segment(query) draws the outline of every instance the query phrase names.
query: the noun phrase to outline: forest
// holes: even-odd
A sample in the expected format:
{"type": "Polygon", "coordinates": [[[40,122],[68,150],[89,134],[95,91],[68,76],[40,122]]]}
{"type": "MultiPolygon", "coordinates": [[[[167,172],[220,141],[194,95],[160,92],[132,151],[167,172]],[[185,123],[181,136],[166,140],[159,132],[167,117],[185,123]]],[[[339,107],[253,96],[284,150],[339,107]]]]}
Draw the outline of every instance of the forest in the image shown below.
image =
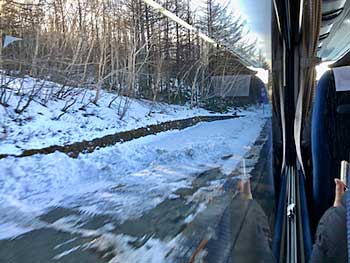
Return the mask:
{"type": "MultiPolygon", "coordinates": [[[[52,81],[61,84],[63,88],[48,97],[59,98],[67,96],[74,96],[69,87],[80,87],[84,89],[94,90],[95,94],[90,103],[98,104],[102,89],[123,96],[179,104],[189,103],[193,106],[197,106],[210,98],[210,78],[214,73],[211,66],[220,59],[219,52],[225,52],[225,47],[229,47],[252,59],[264,63],[264,59],[256,46],[256,41],[245,38],[249,31],[244,20],[240,17],[235,16],[231,10],[217,0],[196,1],[184,0],[161,0],[160,5],[199,30],[194,32],[173,21],[140,0],[44,0],[28,1],[2,0],[1,5],[0,30],[3,37],[7,35],[23,39],[4,48],[0,48],[0,67],[7,75],[18,76],[29,76],[42,80],[52,81]],[[225,45],[207,43],[199,36],[199,32],[225,45]]],[[[2,83],[0,102],[4,107],[9,96],[6,90],[6,83],[2,83]]],[[[215,74],[226,74],[227,64],[215,69],[215,74]]],[[[34,98],[40,87],[36,88],[29,92],[29,98],[34,98]]],[[[127,110],[128,102],[124,101],[121,107],[121,114],[127,110]]],[[[234,66],[239,70],[245,67],[234,57],[238,61],[234,66]]]]}

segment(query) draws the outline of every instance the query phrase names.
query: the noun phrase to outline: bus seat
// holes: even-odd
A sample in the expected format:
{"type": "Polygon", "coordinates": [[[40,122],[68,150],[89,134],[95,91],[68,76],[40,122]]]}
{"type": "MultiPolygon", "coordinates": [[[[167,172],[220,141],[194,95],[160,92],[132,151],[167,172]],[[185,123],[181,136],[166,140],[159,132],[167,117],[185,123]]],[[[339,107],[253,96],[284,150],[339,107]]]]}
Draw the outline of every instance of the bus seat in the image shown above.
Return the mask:
{"type": "Polygon", "coordinates": [[[350,146],[350,66],[333,69],[325,73],[319,81],[317,86],[314,106],[313,110],[311,136],[313,163],[313,180],[314,222],[317,224],[320,218],[327,209],[332,206],[334,200],[335,190],[334,178],[339,178],[340,174],[340,164],[342,160],[349,160],[350,146]]]}

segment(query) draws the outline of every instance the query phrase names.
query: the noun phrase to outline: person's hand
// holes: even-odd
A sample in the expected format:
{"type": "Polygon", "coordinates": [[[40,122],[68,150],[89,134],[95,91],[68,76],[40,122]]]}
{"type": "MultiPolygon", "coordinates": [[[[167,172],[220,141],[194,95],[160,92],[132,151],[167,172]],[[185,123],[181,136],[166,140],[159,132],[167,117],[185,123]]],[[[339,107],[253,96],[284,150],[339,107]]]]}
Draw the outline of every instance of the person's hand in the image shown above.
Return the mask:
{"type": "Polygon", "coordinates": [[[250,179],[241,179],[238,183],[238,188],[242,195],[245,199],[253,199],[251,191],[250,179]]]}
{"type": "Polygon", "coordinates": [[[335,190],[335,198],[333,206],[336,207],[340,206],[341,205],[341,201],[342,197],[344,194],[345,190],[345,186],[343,182],[340,179],[336,178],[335,179],[335,185],[336,183],[335,190]]]}

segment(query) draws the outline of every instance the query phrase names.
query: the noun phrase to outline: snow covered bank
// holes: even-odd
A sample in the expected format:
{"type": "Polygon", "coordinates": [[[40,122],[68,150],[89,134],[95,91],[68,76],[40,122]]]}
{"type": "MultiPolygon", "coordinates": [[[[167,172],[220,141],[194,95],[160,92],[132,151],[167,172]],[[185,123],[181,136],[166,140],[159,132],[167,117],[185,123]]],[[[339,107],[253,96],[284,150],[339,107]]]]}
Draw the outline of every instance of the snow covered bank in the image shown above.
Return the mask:
{"type": "Polygon", "coordinates": [[[76,142],[64,145],[55,145],[43,148],[25,150],[19,155],[10,155],[0,154],[0,159],[11,156],[18,157],[25,157],[40,154],[49,154],[57,151],[68,154],[69,156],[74,158],[83,153],[90,153],[97,149],[115,145],[115,144],[129,141],[150,135],[153,135],[162,132],[173,130],[181,130],[195,125],[201,122],[211,122],[221,120],[225,120],[233,118],[238,118],[241,116],[234,114],[236,115],[221,115],[201,116],[197,116],[185,119],[167,121],[159,124],[148,125],[148,126],[126,131],[119,132],[101,137],[88,141],[76,142]]]}
{"type": "Polygon", "coordinates": [[[6,98],[7,107],[0,106],[0,154],[19,154],[25,149],[35,149],[47,147],[53,145],[59,145],[92,139],[114,133],[133,129],[170,120],[181,119],[202,115],[210,115],[209,111],[202,109],[191,109],[185,106],[170,105],[162,103],[153,103],[149,101],[132,99],[117,96],[117,94],[103,91],[97,105],[91,103],[95,95],[95,91],[69,87],[63,87],[51,82],[38,80],[28,77],[21,79],[0,75],[2,85],[6,85],[6,92],[8,100],[6,98]],[[34,94],[34,98],[26,109],[21,114],[15,113],[25,106],[30,94],[34,94]],[[121,120],[124,106],[128,108],[125,115],[121,120]]]}
{"type": "Polygon", "coordinates": [[[54,207],[65,207],[79,210],[89,214],[101,214],[113,216],[118,223],[127,219],[138,217],[167,198],[175,198],[172,192],[183,187],[189,187],[196,174],[211,167],[220,167],[227,173],[233,170],[255,140],[259,134],[266,119],[267,114],[260,109],[254,108],[242,113],[247,116],[240,118],[199,124],[181,131],[169,131],[98,150],[89,154],[83,154],[77,159],[73,159],[62,153],[57,153],[20,158],[10,157],[0,160],[0,223],[1,233],[0,238],[7,238],[27,231],[36,227],[33,220],[54,207]]]}

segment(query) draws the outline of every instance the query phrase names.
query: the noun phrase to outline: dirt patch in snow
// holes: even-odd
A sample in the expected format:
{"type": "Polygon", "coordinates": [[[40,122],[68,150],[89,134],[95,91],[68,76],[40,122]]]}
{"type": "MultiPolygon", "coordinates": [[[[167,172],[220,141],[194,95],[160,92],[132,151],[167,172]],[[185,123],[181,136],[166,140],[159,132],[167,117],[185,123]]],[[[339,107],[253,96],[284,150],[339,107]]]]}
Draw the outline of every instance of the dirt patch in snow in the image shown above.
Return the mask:
{"type": "Polygon", "coordinates": [[[97,149],[102,148],[113,145],[117,143],[129,141],[135,139],[149,135],[155,134],[166,131],[173,130],[181,130],[192,126],[197,124],[201,122],[209,122],[229,119],[241,117],[237,115],[226,115],[222,116],[200,116],[179,120],[169,121],[158,124],[152,125],[128,131],[120,132],[111,135],[107,135],[100,138],[96,138],[90,141],[84,141],[78,142],[71,144],[62,146],[58,145],[47,147],[41,149],[25,150],[20,154],[18,155],[0,154],[0,159],[5,158],[11,156],[18,157],[22,157],[31,156],[37,154],[48,154],[52,153],[56,151],[62,152],[68,154],[70,157],[75,158],[81,153],[90,153],[97,149]]]}

